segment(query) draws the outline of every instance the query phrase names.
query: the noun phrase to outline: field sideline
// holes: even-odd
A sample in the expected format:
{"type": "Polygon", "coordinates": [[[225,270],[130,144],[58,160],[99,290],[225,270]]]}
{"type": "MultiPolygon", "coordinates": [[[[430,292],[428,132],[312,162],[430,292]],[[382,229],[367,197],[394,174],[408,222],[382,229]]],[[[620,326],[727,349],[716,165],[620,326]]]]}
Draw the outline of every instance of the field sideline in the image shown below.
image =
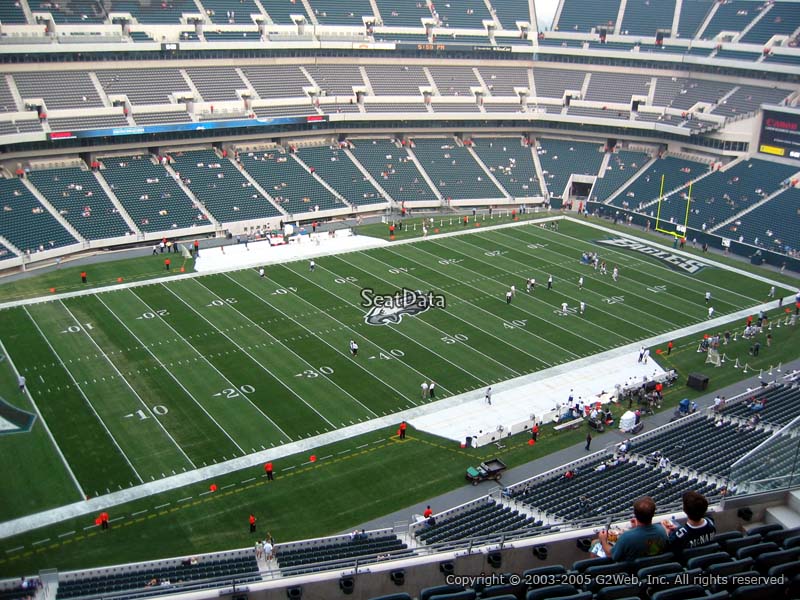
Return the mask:
{"type": "MultiPolygon", "coordinates": [[[[313,274],[305,261],[268,267],[263,281],[254,269],[169,281],[0,310],[0,327],[8,354],[28,382],[29,391],[76,480],[70,487],[67,469],[53,476],[62,481],[49,494],[35,491],[24,501],[28,487],[46,486],[48,478],[9,486],[0,503],[4,515],[12,518],[162,478],[297,441],[420,405],[420,382],[437,381],[437,400],[697,323],[706,317],[704,293],[711,290],[717,317],[764,302],[768,285],[709,266],[694,275],[684,274],[647,256],[593,244],[606,234],[574,222],[562,222],[559,231],[528,226],[488,231],[318,259],[313,274]],[[432,309],[394,325],[376,327],[365,323],[360,293],[364,286],[386,294],[402,287],[440,292],[447,298],[447,309],[432,309]],[[618,284],[577,261],[582,250],[594,250],[622,272],[618,284]],[[517,299],[508,306],[503,295],[512,283],[518,288],[517,299]],[[529,296],[523,292],[526,277],[536,277],[537,289],[529,296]],[[348,353],[348,341],[355,338],[362,348],[355,360],[348,353]],[[548,292],[542,285],[550,273],[555,277],[554,289],[548,292]],[[583,318],[573,310],[581,300],[589,306],[583,318]],[[565,317],[559,314],[563,301],[572,309],[565,317]],[[576,285],[580,275],[586,279],[582,290],[576,285]]],[[[8,447],[30,434],[0,437],[8,447]]]]}

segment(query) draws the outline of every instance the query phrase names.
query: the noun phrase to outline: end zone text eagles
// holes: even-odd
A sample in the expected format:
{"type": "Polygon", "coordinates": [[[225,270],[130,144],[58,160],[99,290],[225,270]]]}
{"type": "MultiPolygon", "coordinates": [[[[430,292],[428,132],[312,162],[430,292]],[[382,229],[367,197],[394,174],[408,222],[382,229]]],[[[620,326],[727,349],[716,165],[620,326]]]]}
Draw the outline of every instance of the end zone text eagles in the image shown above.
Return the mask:
{"type": "Polygon", "coordinates": [[[637,251],[661,260],[672,266],[683,270],[691,274],[696,274],[707,266],[705,263],[677,254],[629,239],[625,238],[616,238],[614,239],[605,239],[597,240],[597,243],[637,251]]]}
{"type": "Polygon", "coordinates": [[[365,323],[372,325],[383,325],[400,323],[404,315],[415,315],[426,311],[430,308],[446,308],[446,301],[443,295],[432,292],[423,293],[422,291],[404,288],[392,294],[378,294],[371,288],[365,288],[361,290],[362,306],[370,309],[365,316],[365,323]]]}

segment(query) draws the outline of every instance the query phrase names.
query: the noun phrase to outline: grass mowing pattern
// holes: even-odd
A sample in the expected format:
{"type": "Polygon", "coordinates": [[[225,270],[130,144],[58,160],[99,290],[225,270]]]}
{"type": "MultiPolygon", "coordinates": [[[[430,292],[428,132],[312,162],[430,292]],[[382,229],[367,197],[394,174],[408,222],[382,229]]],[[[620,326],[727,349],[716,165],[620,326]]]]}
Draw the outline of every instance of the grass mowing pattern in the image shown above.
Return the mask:
{"type": "MultiPolygon", "coordinates": [[[[760,303],[766,293],[765,284],[710,267],[691,277],[646,256],[592,244],[606,234],[572,223],[563,223],[558,231],[529,226],[449,238],[434,238],[414,244],[319,259],[313,274],[304,261],[269,267],[265,280],[248,270],[152,285],[0,311],[4,343],[23,373],[60,447],[84,489],[94,495],[320,433],[420,404],[420,382],[436,380],[439,397],[459,393],[685,326],[706,318],[704,292],[712,291],[717,316],[760,303]],[[446,310],[433,309],[393,326],[377,327],[365,324],[360,292],[365,285],[387,294],[402,286],[444,293],[449,303],[446,310]],[[620,265],[621,277],[617,284],[578,262],[582,250],[598,250],[609,266],[620,265]],[[585,317],[558,315],[562,301],[574,307],[581,299],[589,305],[585,317]],[[519,289],[514,303],[508,306],[503,295],[512,283],[519,289]],[[362,350],[356,360],[346,350],[350,339],[357,339],[362,350]],[[536,277],[536,292],[526,295],[523,281],[536,277]],[[550,273],[555,277],[554,289],[548,292],[543,284],[550,273]],[[586,279],[582,291],[576,283],[581,275],[586,279]]],[[[24,488],[12,489],[3,502],[17,508],[8,514],[24,514],[24,488]]]]}

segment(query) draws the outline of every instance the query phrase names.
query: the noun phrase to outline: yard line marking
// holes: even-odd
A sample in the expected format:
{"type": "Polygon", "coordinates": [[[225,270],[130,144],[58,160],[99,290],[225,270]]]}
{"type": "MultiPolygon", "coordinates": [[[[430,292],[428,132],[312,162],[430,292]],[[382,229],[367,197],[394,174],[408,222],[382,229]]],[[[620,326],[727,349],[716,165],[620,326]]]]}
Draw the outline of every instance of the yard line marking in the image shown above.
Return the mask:
{"type": "Polygon", "coordinates": [[[324,456],[319,459],[320,460],[329,459],[327,458],[331,458],[334,456],[332,455],[326,455],[328,456],[324,456]]]}
{"type": "MultiPolygon", "coordinates": [[[[518,308],[523,312],[538,320],[542,321],[559,329],[575,337],[580,337],[585,341],[590,343],[602,350],[604,346],[569,329],[561,326],[553,319],[549,320],[536,314],[524,309],[518,305],[518,308]]],[[[492,265],[476,257],[452,247],[441,244],[436,241],[430,240],[434,245],[457,253],[471,260],[496,268],[492,265]]],[[[547,342],[567,352],[577,359],[579,355],[547,339],[547,342]]],[[[486,276],[486,280],[494,282],[508,289],[502,282],[495,278],[490,276],[486,276]]],[[[468,269],[460,264],[453,265],[462,270],[468,271],[468,269]]],[[[435,255],[419,247],[420,251],[435,257],[435,255]]],[[[549,306],[546,302],[537,298],[536,301],[549,306]]],[[[480,290],[482,289],[470,284],[468,285],[474,289],[480,290]]],[[[620,335],[614,332],[610,332],[616,337],[620,335]]],[[[527,329],[520,328],[524,331],[527,329]]],[[[461,242],[463,240],[455,240],[461,242]]]]}
{"type": "MultiPolygon", "coordinates": [[[[361,406],[372,415],[377,417],[378,415],[361,402],[327,375],[319,371],[314,366],[268,331],[251,319],[242,311],[238,307],[230,305],[234,310],[252,324],[275,340],[288,350],[307,366],[311,369],[318,372],[323,377],[355,402],[361,406]]],[[[233,279],[226,273],[225,277],[239,287],[245,290],[257,299],[270,306],[272,305],[248,288],[233,279]]],[[[198,280],[194,280],[218,298],[219,296],[198,280]]],[[[335,427],[333,423],[325,419],[333,427],[335,427]]],[[[284,313],[275,307],[275,310],[284,314],[284,313]]]]}
{"type": "MultiPolygon", "coordinates": [[[[427,348],[418,341],[399,330],[393,329],[394,331],[421,348],[438,356],[443,360],[454,366],[459,370],[473,377],[479,381],[484,381],[476,376],[467,372],[461,367],[437,353],[427,348]]],[[[353,307],[360,309],[358,305],[351,302],[329,289],[308,278],[300,272],[285,265],[284,268],[295,274],[353,307]]],[[[424,382],[431,379],[411,365],[400,359],[396,358],[399,363],[404,364],[411,370],[423,377],[424,382]]],[[[365,340],[372,345],[380,349],[383,353],[390,354],[385,349],[368,338],[363,335],[359,338],[365,340]]],[[[357,335],[359,334],[351,327],[331,316],[332,319],[338,322],[347,329],[357,335]]],[[[448,395],[452,394],[451,390],[441,385],[439,387],[445,391],[448,395]]],[[[324,267],[320,268],[336,275],[333,271],[324,267]]],[[[317,309],[325,314],[322,309],[317,309]]]]}
{"type": "MultiPolygon", "coordinates": [[[[310,408],[332,427],[334,425],[331,422],[304,400],[294,389],[279,378],[269,369],[258,361],[247,351],[213,323],[188,303],[162,283],[160,284],[211,326],[229,340],[232,344],[238,348],[263,370],[276,380],[280,384],[303,403],[310,408]]],[[[281,431],[291,440],[293,439],[281,429],[281,431]]]]}
{"type": "Polygon", "coordinates": [[[31,545],[34,546],[49,542],[51,538],[47,538],[43,540],[34,541],[31,545]]]}
{"type": "Polygon", "coordinates": [[[241,481],[241,484],[245,484],[257,480],[255,479],[257,478],[254,477],[244,480],[241,481]]]}
{"type": "MultiPolygon", "coordinates": [[[[36,413],[37,417],[42,424],[54,448],[58,454],[64,466],[80,495],[81,500],[87,497],[72,469],[43,417],[27,385],[24,390],[25,396],[28,398],[36,413]]],[[[15,364],[1,340],[0,341],[0,351],[3,357],[7,359],[15,376],[19,378],[19,372],[15,364]]],[[[33,321],[32,317],[28,314],[29,318],[33,321]]],[[[25,309],[26,314],[29,312],[25,309]]]]}
{"type": "MultiPolygon", "coordinates": [[[[520,328],[521,331],[551,346],[555,346],[566,353],[578,359],[578,354],[568,350],[559,345],[524,328],[520,328]]],[[[482,308],[473,302],[454,294],[457,298],[461,298],[465,303],[470,305],[482,312],[485,312],[493,318],[505,323],[509,321],[492,312],[482,308]]],[[[416,260],[387,248],[388,251],[400,257],[410,261],[420,266],[430,269],[431,268],[416,260]]],[[[437,260],[439,259],[435,255],[422,249],[411,246],[411,248],[425,253],[437,260]]],[[[441,274],[454,281],[461,283],[458,279],[442,272],[441,274]]],[[[537,320],[542,321],[549,324],[550,322],[538,316],[537,320]]],[[[471,285],[466,284],[478,291],[484,291],[471,285]]],[[[550,363],[546,366],[552,366],[550,363]]]]}
{"type": "Polygon", "coordinates": [[[187,497],[177,500],[176,503],[180,503],[188,501],[192,499],[193,497],[191,496],[189,497],[187,497]]]}
{"type": "MultiPolygon", "coordinates": [[[[51,351],[58,359],[62,367],[67,373],[69,377],[84,399],[97,419],[125,460],[140,483],[144,483],[144,481],[127,456],[120,446],[116,439],[111,433],[104,421],[100,417],[96,410],[71,372],[66,366],[60,356],[55,350],[52,345],[28,310],[27,306],[23,306],[23,309],[51,351]]],[[[81,497],[86,498],[85,493],[81,497]]]]}
{"type": "Polygon", "coordinates": [[[213,493],[209,490],[202,492],[198,495],[200,496],[204,496],[213,493]]]}
{"type": "Polygon", "coordinates": [[[281,469],[281,471],[287,471],[292,470],[296,468],[296,466],[289,466],[291,467],[286,467],[281,469]]]}
{"type": "MultiPolygon", "coordinates": [[[[502,344],[510,347],[531,357],[549,367],[550,363],[520,348],[508,341],[503,339],[464,319],[449,310],[446,314],[481,332],[502,344]]],[[[475,348],[469,347],[482,354],[494,362],[501,365],[505,368],[510,370],[518,375],[522,375],[510,367],[496,360],[475,348]]],[[[406,275],[426,284],[430,286],[430,282],[409,272],[404,275],[406,275]]],[[[363,254],[373,260],[391,268],[391,265],[370,254],[363,254]]],[[[458,344],[466,345],[463,341],[457,340],[458,344]]],[[[440,332],[444,333],[449,337],[453,337],[440,329],[440,332]]],[[[362,269],[364,272],[371,273],[371,271],[362,269]]],[[[375,275],[379,279],[386,281],[386,280],[375,275]]],[[[427,322],[423,319],[420,319],[421,322],[427,322]]],[[[352,265],[358,268],[358,266],[352,265]]]]}
{"type": "Polygon", "coordinates": [[[337,455],[339,455],[347,453],[351,451],[350,449],[347,449],[339,452],[337,452],[337,455]]]}
{"type": "Polygon", "coordinates": [[[109,524],[110,523],[121,520],[125,518],[124,516],[119,516],[121,517],[116,517],[112,519],[109,520],[109,524]]]}
{"type": "Polygon", "coordinates": [[[236,485],[235,483],[232,483],[225,485],[218,489],[222,490],[230,488],[236,485]]]}
{"type": "Polygon", "coordinates": [[[6,552],[4,553],[8,554],[12,553],[17,552],[24,549],[25,546],[21,546],[13,548],[4,551],[6,552]]]}
{"type": "Polygon", "coordinates": [[[58,300],[61,305],[73,319],[87,337],[98,350],[113,369],[122,379],[125,384],[136,397],[146,411],[150,413],[163,431],[193,468],[197,467],[158,418],[158,417],[144,401],[139,394],[122,374],[114,363],[103,351],[99,345],[89,333],[87,327],[82,327],[79,321],[68,307],[64,304],[63,300],[58,300]]]}
{"type": "MultiPolygon", "coordinates": [[[[186,341],[186,345],[196,352],[199,357],[203,360],[226,381],[234,388],[237,388],[230,379],[226,376],[206,357],[193,345],[186,341]]],[[[253,403],[248,394],[241,392],[243,397],[271,424],[283,435],[285,435],[292,442],[292,438],[284,431],[256,405],[253,403]]],[[[174,332],[180,337],[182,335],[173,328],[171,324],[164,319],[163,316],[154,313],[160,321],[167,325],[174,332]]],[[[137,294],[133,290],[129,290],[134,296],[152,312],[152,307],[137,294]]]]}
{"type": "Polygon", "coordinates": [[[153,351],[146,347],[142,340],[137,336],[103,300],[98,294],[97,298],[103,305],[116,319],[147,351],[170,377],[175,381],[186,394],[212,421],[244,455],[246,453],[233,438],[228,433],[221,425],[185,387],[181,381],[170,371],[165,367],[163,363],[153,351]]]}
{"type": "MultiPolygon", "coordinates": [[[[635,340],[611,330],[591,320],[583,321],[593,326],[600,328],[618,338],[622,338],[626,342],[630,343],[635,341],[635,340]]],[[[542,303],[549,307],[553,306],[543,300],[542,300],[540,296],[525,294],[520,294],[520,296],[542,303]]],[[[479,258],[474,258],[479,262],[498,269],[510,274],[514,274],[513,272],[501,267],[492,265],[491,263],[479,258]]],[[[599,307],[594,307],[593,310],[609,316],[609,317],[624,320],[620,317],[616,317],[599,307]]],[[[484,252],[485,248],[461,239],[456,240],[456,241],[467,244],[484,252]]],[[[652,335],[657,333],[643,326],[638,326],[643,330],[652,335]]],[[[562,291],[559,291],[562,295],[573,300],[578,301],[578,299],[573,296],[566,294],[562,291]]],[[[486,240],[494,244],[495,243],[507,248],[511,248],[509,246],[493,240],[486,240]]],[[[508,257],[502,257],[517,263],[524,264],[517,260],[509,257],[508,257]]]]}
{"type": "MultiPolygon", "coordinates": [[[[277,381],[282,386],[319,416],[323,420],[333,427],[336,427],[329,420],[312,406],[290,386],[281,379],[275,375],[272,371],[257,360],[242,346],[235,341],[226,333],[179,296],[167,287],[162,284],[162,286],[169,291],[184,304],[225,337],[242,352],[248,356],[253,362],[277,381]]],[[[218,298],[220,297],[209,290],[202,284],[198,284],[202,287],[206,289],[218,298]]],[[[285,435],[289,436],[284,432],[285,435]]]]}
{"type": "Polygon", "coordinates": [[[94,524],[87,526],[83,527],[83,531],[88,531],[86,530],[92,529],[98,527],[96,524],[94,524]]]}
{"type": "MultiPolygon", "coordinates": [[[[302,323],[294,319],[272,304],[271,304],[256,294],[247,286],[230,276],[229,279],[252,294],[262,302],[277,312],[280,312],[288,320],[292,321],[304,329],[338,354],[346,358],[350,358],[343,352],[334,346],[322,336],[318,335],[312,331],[302,323]]],[[[385,386],[387,384],[374,373],[359,363],[353,363],[368,375],[385,386]]],[[[300,298],[305,303],[310,306],[318,312],[322,312],[327,315],[328,314],[309,302],[304,298],[300,298]]],[[[370,412],[377,417],[376,413],[365,406],[359,401],[353,398],[355,400],[370,412]]],[[[274,289],[282,289],[278,287],[274,289]]],[[[330,424],[334,427],[336,425],[330,424]]],[[[278,285],[273,282],[274,285],[278,285]]]]}
{"type": "MultiPolygon", "coordinates": [[[[601,276],[596,276],[591,274],[585,275],[581,272],[570,268],[564,264],[542,260],[537,255],[541,262],[559,269],[565,269],[591,280],[600,282],[607,287],[611,285],[603,280],[601,276]]],[[[628,304],[625,309],[635,311],[646,315],[649,319],[653,319],[669,325],[674,323],[647,312],[632,305],[628,304]]],[[[621,294],[630,295],[640,298],[649,303],[656,303],[653,301],[627,288],[618,288],[617,292],[621,294]]],[[[515,251],[522,252],[522,250],[508,245],[501,242],[495,242],[484,236],[480,238],[502,245],[515,251]]],[[[519,242],[519,240],[508,235],[503,232],[494,232],[515,241],[519,242]]],[[[602,293],[586,289],[587,292],[593,294],[603,297],[602,293]]],[[[682,311],[666,307],[669,309],[680,314],[685,315],[682,311]]],[[[543,273],[547,273],[542,268],[534,268],[532,269],[543,273]]],[[[653,334],[657,334],[641,326],[638,326],[653,334]]],[[[547,251],[547,248],[541,248],[542,251],[547,251]]]]}
{"type": "Polygon", "coordinates": [[[170,505],[171,503],[172,502],[168,502],[154,507],[154,510],[158,510],[166,507],[170,505]]]}
{"type": "Polygon", "coordinates": [[[149,509],[145,509],[133,513],[132,512],[131,517],[134,517],[145,513],[148,512],[149,509]]]}
{"type": "Polygon", "coordinates": [[[361,449],[366,447],[370,444],[366,443],[368,444],[364,444],[356,447],[356,449],[361,449]]]}
{"type": "Polygon", "coordinates": [[[61,538],[69,536],[74,534],[77,532],[74,530],[72,531],[66,532],[58,535],[58,538],[61,538]]]}
{"type": "MultiPolygon", "coordinates": [[[[761,281],[767,282],[770,281],[757,275],[750,274],[745,271],[702,258],[699,258],[694,255],[675,249],[670,249],[657,242],[651,242],[642,238],[637,238],[629,234],[614,231],[592,223],[586,223],[587,226],[602,230],[619,236],[656,246],[672,253],[688,257],[702,263],[707,266],[711,266],[734,272],[761,281]]],[[[607,247],[608,251],[633,259],[636,263],[663,270],[687,279],[694,283],[698,283],[699,280],[688,275],[671,269],[660,264],[648,262],[634,255],[624,253],[611,247],[607,247]]],[[[736,295],[758,304],[763,303],[760,299],[741,294],[710,283],[702,282],[711,287],[736,295]]],[[[556,231],[550,232],[574,240],[578,239],[573,236],[556,231]]],[[[778,285],[785,287],[785,284],[778,283],[778,285]]]]}
{"type": "MultiPolygon", "coordinates": [[[[685,317],[687,313],[679,307],[674,307],[670,305],[661,305],[655,299],[651,299],[638,293],[626,286],[625,277],[619,286],[618,291],[626,294],[635,296],[643,300],[649,304],[656,304],[659,309],[668,311],[676,314],[681,317],[685,317]]],[[[537,236],[535,232],[526,231],[522,231],[522,236],[527,236],[526,239],[536,240],[538,242],[545,239],[554,246],[560,246],[571,250],[575,250],[572,246],[554,241],[549,238],[537,236]]],[[[649,278],[658,277],[646,271],[630,267],[626,267],[630,272],[637,273],[649,278]]],[[[672,296],[677,300],[690,306],[693,310],[697,308],[697,304],[679,296],[672,296]]],[[[651,318],[658,320],[669,325],[673,325],[675,323],[651,314],[651,318]]],[[[616,254],[620,252],[604,246],[598,249],[616,254]]],[[[558,252],[547,247],[539,249],[543,252],[556,253],[558,252]]],[[[575,273],[581,273],[558,263],[552,263],[561,268],[566,268],[575,273]]],[[[640,277],[633,281],[641,285],[647,285],[640,277]]],[[[602,281],[601,277],[591,276],[590,274],[590,278],[598,281],[602,281]]],[[[668,279],[668,283],[676,285],[674,281],[668,279]]],[[[677,274],[677,272],[667,268],[672,273],[677,274]]],[[[697,319],[701,317],[698,311],[697,319]]],[[[665,280],[659,279],[659,283],[665,280]]],[[[630,277],[626,280],[630,281],[630,277]]],[[[641,309],[636,309],[642,312],[641,309]]]]}

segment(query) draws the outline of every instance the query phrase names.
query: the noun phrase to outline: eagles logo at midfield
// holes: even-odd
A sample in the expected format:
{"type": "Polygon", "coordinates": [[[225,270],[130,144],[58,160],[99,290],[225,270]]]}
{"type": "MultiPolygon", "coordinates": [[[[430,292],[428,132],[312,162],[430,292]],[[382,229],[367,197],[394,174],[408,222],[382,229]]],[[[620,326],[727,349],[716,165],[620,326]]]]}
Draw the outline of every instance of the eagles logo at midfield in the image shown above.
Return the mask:
{"type": "Polygon", "coordinates": [[[431,292],[423,293],[422,291],[403,288],[393,294],[377,294],[372,288],[365,288],[361,290],[362,306],[370,309],[365,316],[365,323],[372,325],[378,325],[397,324],[401,322],[404,315],[416,315],[426,311],[430,308],[446,308],[445,296],[431,292]]]}

